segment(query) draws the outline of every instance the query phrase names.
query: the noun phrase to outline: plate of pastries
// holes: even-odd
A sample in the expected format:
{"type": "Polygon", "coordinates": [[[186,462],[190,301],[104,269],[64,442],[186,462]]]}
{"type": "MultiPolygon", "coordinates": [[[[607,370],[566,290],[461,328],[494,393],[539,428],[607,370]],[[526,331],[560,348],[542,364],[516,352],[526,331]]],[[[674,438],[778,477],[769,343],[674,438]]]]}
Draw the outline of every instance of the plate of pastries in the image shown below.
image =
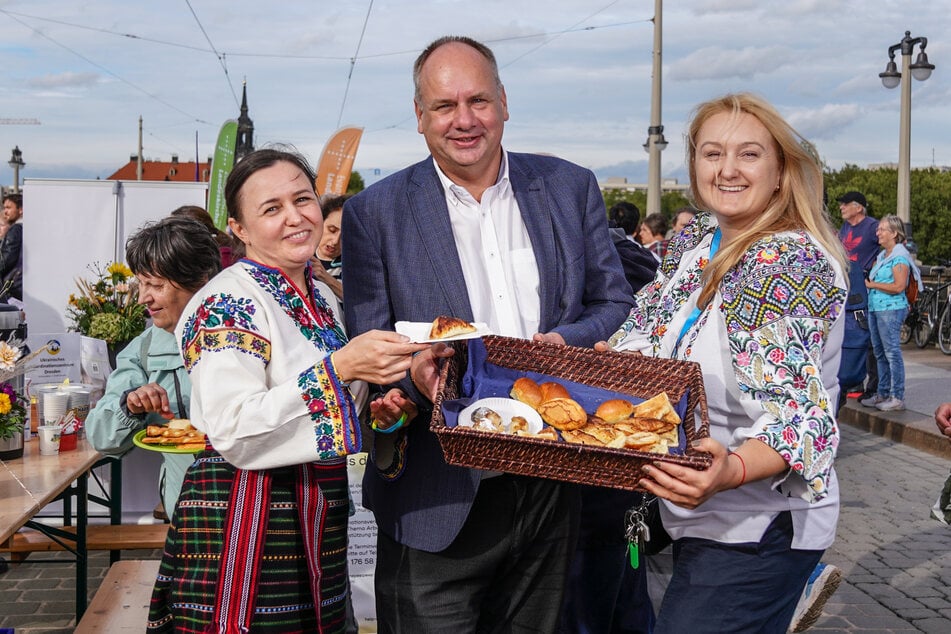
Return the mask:
{"type": "Polygon", "coordinates": [[[165,425],[148,425],[146,429],[141,430],[134,435],[133,442],[136,446],[151,451],[167,453],[196,453],[205,449],[206,443],[205,434],[193,427],[188,419],[172,419],[165,425]]]}
{"type": "Polygon", "coordinates": [[[457,424],[479,430],[590,446],[627,449],[662,454],[679,445],[681,421],[666,392],[661,392],[649,399],[636,404],[623,398],[607,399],[599,403],[593,412],[588,412],[569,392],[562,384],[552,381],[539,383],[528,377],[520,377],[513,383],[509,398],[481,399],[459,413],[457,424]],[[527,421],[535,419],[525,412],[535,413],[541,420],[541,425],[513,424],[513,415],[527,421]]]}

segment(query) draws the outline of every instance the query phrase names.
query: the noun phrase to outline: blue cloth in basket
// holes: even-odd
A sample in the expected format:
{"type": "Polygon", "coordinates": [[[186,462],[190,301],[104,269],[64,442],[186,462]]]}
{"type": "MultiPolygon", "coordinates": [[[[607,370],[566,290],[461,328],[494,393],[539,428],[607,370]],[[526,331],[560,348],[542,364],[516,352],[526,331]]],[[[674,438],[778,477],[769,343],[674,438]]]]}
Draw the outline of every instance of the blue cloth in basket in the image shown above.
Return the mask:
{"type": "MultiPolygon", "coordinates": [[[[515,370],[495,365],[487,361],[487,352],[481,338],[468,340],[468,363],[459,388],[459,398],[442,402],[442,409],[447,427],[456,427],[459,413],[475,401],[486,398],[498,397],[509,398],[512,385],[517,378],[526,376],[539,383],[554,381],[563,385],[577,402],[589,413],[593,413],[603,401],[616,398],[628,400],[636,405],[645,400],[632,395],[594,387],[545,374],[515,370]]],[[[674,408],[682,420],[686,420],[686,413],[689,387],[678,403],[674,403],[674,408]]],[[[670,454],[683,455],[686,445],[686,439],[682,424],[679,429],[679,446],[670,448],[670,454]]]]}

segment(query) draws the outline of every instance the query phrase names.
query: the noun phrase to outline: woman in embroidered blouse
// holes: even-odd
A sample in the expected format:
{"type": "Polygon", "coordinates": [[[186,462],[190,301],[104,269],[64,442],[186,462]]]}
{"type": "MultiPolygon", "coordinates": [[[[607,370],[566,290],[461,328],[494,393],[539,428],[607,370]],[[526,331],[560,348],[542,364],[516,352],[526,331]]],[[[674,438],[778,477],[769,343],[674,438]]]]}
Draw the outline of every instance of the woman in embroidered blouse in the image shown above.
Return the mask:
{"type": "Polygon", "coordinates": [[[822,206],[822,169],[807,144],[764,99],[737,93],[699,105],[688,131],[688,166],[695,207],[705,211],[670,243],[668,255],[653,281],[638,292],[632,314],[610,341],[614,349],[699,362],[703,371],[711,434],[696,447],[713,455],[712,466],[702,471],[661,462],[647,467],[640,486],[660,499],[661,519],[674,541],[674,572],[658,615],[656,633],[749,631],[785,632],[806,581],[835,535],[839,498],[833,463],[840,434],[833,413],[838,388],[836,377],[843,330],[842,309],[846,295],[845,256],[822,206]]]}
{"type": "MultiPolygon", "coordinates": [[[[290,632],[343,632],[345,624],[347,519],[348,513],[346,454],[360,452],[361,434],[358,406],[369,384],[392,384],[406,375],[413,353],[426,348],[394,332],[371,331],[348,341],[338,322],[340,310],[330,289],[314,280],[309,261],[321,237],[322,221],[311,168],[300,155],[268,148],[251,153],[236,165],[225,184],[230,229],[247,247],[247,257],[220,273],[190,300],[176,329],[192,384],[191,413],[193,425],[207,434],[210,446],[188,470],[163,557],[150,612],[149,631],[290,632]]],[[[370,404],[376,430],[416,416],[415,406],[397,390],[370,404]]]]}
{"type": "Polygon", "coordinates": [[[885,411],[904,410],[904,368],[900,342],[900,331],[908,312],[909,306],[905,292],[908,283],[918,283],[911,279],[912,257],[905,245],[905,232],[903,222],[895,215],[888,215],[880,220],[876,233],[881,249],[865,283],[868,291],[869,331],[878,368],[879,380],[877,393],[861,401],[862,405],[885,411]]]}

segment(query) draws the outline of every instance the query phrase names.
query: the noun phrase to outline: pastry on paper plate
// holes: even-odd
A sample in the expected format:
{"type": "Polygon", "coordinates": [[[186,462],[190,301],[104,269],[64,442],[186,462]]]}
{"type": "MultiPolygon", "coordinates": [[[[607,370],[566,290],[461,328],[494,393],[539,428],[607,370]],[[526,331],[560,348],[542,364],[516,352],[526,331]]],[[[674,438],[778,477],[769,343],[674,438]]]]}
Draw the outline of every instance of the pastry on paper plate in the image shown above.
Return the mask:
{"type": "Polygon", "coordinates": [[[433,322],[430,332],[430,339],[444,339],[460,335],[476,332],[477,328],[469,322],[455,317],[447,316],[438,316],[433,322]]]}

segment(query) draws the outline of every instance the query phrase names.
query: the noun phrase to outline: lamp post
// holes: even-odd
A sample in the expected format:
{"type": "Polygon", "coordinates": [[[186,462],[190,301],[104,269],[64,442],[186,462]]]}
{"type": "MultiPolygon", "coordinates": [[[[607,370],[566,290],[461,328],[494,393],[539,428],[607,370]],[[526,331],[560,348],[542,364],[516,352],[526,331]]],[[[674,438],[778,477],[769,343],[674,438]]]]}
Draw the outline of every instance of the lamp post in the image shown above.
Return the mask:
{"type": "Polygon", "coordinates": [[[13,193],[19,193],[19,170],[26,166],[22,158],[22,153],[16,145],[12,152],[11,158],[8,164],[14,171],[14,176],[13,193]]]}
{"type": "Polygon", "coordinates": [[[661,213],[661,151],[666,148],[668,144],[664,137],[661,122],[661,69],[662,47],[662,0],[655,0],[655,12],[653,20],[653,49],[651,111],[650,126],[648,130],[648,137],[643,147],[649,153],[647,204],[646,214],[661,213]]]}
{"type": "Polygon", "coordinates": [[[907,30],[902,40],[888,48],[889,61],[884,72],[878,74],[885,88],[892,89],[901,85],[900,128],[898,174],[897,214],[904,224],[908,240],[912,235],[912,226],[910,216],[910,160],[911,84],[909,74],[917,80],[923,81],[929,78],[935,66],[929,63],[926,52],[927,38],[923,37],[912,38],[907,30]],[[895,54],[899,49],[902,56],[902,71],[898,72],[895,60],[895,54]],[[910,61],[915,45],[919,45],[920,51],[914,63],[910,61]]]}

